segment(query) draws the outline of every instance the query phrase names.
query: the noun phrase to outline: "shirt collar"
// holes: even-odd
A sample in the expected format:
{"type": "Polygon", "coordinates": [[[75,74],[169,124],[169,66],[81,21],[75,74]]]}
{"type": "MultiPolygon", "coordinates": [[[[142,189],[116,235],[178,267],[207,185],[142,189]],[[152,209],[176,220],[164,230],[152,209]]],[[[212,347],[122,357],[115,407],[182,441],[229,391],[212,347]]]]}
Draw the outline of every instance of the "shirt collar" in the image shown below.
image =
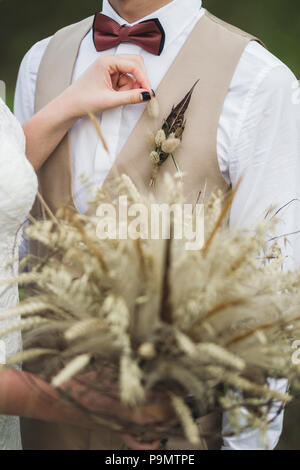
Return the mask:
{"type": "MultiPolygon", "coordinates": [[[[172,2],[133,23],[130,25],[133,25],[149,19],[158,18],[164,28],[166,35],[166,42],[165,46],[167,46],[182,32],[198,13],[202,6],[202,0],[173,0],[172,2]]],[[[113,9],[108,0],[103,0],[102,13],[122,25],[128,24],[124,19],[119,16],[117,12],[113,9]]]]}

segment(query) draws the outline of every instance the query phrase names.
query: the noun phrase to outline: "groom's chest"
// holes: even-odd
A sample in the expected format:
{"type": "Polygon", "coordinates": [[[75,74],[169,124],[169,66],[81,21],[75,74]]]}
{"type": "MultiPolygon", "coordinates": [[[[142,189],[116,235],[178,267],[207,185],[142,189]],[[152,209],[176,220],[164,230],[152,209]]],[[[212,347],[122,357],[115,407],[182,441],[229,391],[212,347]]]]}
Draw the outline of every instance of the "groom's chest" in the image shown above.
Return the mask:
{"type": "MultiPolygon", "coordinates": [[[[182,37],[183,44],[179,42],[169,45],[160,57],[147,57],[145,62],[153,88],[156,88],[157,96],[160,106],[160,112],[156,120],[150,119],[143,105],[135,107],[119,108],[105,113],[101,117],[101,129],[110,149],[110,156],[105,153],[96,133],[87,119],[77,122],[71,133],[71,139],[65,137],[38,174],[41,192],[49,207],[54,211],[63,204],[68,205],[76,203],[78,208],[78,193],[83,194],[80,179],[81,175],[92,178],[91,183],[101,184],[105,180],[109,180],[112,175],[126,173],[143,188],[148,188],[153,170],[149,156],[149,150],[146,140],[146,134],[149,129],[155,134],[170,113],[172,108],[180,102],[195,82],[199,81],[186,114],[187,120],[181,147],[176,150],[176,159],[181,170],[185,175],[184,182],[189,194],[189,200],[194,201],[201,190],[206,187],[206,195],[218,188],[227,189],[217,161],[217,136],[219,121],[233,76],[245,47],[252,38],[246,34],[237,30],[206,13],[196,24],[186,40],[182,37]]],[[[54,36],[44,55],[37,78],[35,107],[37,111],[63,91],[83,70],[95,56],[88,58],[87,50],[95,54],[91,45],[91,30],[92,18],[63,29],[54,36]]],[[[158,179],[166,172],[175,173],[173,162],[169,158],[159,172],[158,179]]]]}
{"type": "MultiPolygon", "coordinates": [[[[114,162],[124,146],[132,132],[138,123],[145,109],[145,104],[141,103],[140,105],[129,105],[125,107],[121,107],[103,112],[99,117],[102,132],[108,145],[110,156],[109,159],[89,119],[84,119],[71,129],[70,134],[71,150],[74,169],[74,181],[75,197],[80,210],[84,210],[90,197],[90,185],[86,184],[84,189],[82,182],[82,175],[86,181],[90,181],[92,185],[99,186],[103,184],[114,162]]],[[[166,45],[162,56],[156,56],[131,43],[122,43],[117,47],[101,52],[97,52],[93,42],[92,31],[82,40],[75,65],[72,79],[73,83],[80,77],[97,58],[103,54],[134,54],[139,55],[143,58],[150,82],[154,90],[158,88],[187,39],[197,21],[197,17],[183,29],[171,43],[166,45]]]]}

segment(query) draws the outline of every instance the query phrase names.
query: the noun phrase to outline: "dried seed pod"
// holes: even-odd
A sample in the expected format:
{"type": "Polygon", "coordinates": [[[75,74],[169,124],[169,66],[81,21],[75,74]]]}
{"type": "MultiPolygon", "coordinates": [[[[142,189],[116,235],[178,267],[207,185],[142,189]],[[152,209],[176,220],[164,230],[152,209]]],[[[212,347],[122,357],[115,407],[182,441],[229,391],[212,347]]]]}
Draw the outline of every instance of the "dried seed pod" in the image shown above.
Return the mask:
{"type": "Polygon", "coordinates": [[[189,442],[195,445],[199,444],[200,442],[199,428],[193,418],[191,411],[182,398],[171,393],[170,396],[172,404],[185,432],[186,437],[188,438],[189,442]]]}
{"type": "Polygon", "coordinates": [[[64,335],[65,337],[68,341],[72,341],[82,336],[83,336],[87,335],[89,331],[95,330],[95,328],[99,327],[99,320],[95,318],[90,318],[92,319],[89,319],[77,322],[73,325],[67,330],[66,331],[64,335]]]}
{"type": "Polygon", "coordinates": [[[156,355],[156,353],[155,348],[153,344],[148,342],[149,343],[144,343],[139,347],[138,352],[139,356],[147,360],[153,360],[156,355]]]}
{"type": "Polygon", "coordinates": [[[163,152],[170,154],[174,152],[178,147],[180,144],[180,139],[174,138],[168,138],[164,143],[163,141],[162,148],[163,152]]]}
{"type": "Polygon", "coordinates": [[[150,154],[150,158],[152,163],[157,165],[160,161],[160,158],[158,152],[154,151],[153,150],[150,154]]]}
{"type": "Polygon", "coordinates": [[[148,129],[146,136],[147,143],[149,147],[149,149],[154,150],[156,146],[155,137],[153,133],[149,130],[148,129]]]}
{"type": "Polygon", "coordinates": [[[145,394],[144,389],[142,383],[142,371],[136,361],[130,357],[131,356],[126,354],[121,357],[120,364],[120,379],[121,401],[125,406],[130,407],[136,407],[142,403],[145,399],[145,394]]]}
{"type": "Polygon", "coordinates": [[[152,118],[158,118],[160,113],[160,110],[158,101],[156,97],[153,97],[149,102],[147,107],[149,116],[152,118]]]}
{"type": "Polygon", "coordinates": [[[152,173],[151,179],[149,185],[151,187],[153,187],[157,178],[158,174],[159,164],[157,163],[155,164],[153,164],[152,173]]]}
{"type": "Polygon", "coordinates": [[[166,141],[166,135],[163,129],[160,129],[157,133],[155,137],[155,143],[159,148],[162,144],[162,143],[166,141]]]}
{"type": "Polygon", "coordinates": [[[58,388],[59,387],[67,382],[82,371],[90,362],[91,358],[91,354],[83,354],[76,357],[62,370],[53,378],[51,383],[54,388],[58,388]]]}

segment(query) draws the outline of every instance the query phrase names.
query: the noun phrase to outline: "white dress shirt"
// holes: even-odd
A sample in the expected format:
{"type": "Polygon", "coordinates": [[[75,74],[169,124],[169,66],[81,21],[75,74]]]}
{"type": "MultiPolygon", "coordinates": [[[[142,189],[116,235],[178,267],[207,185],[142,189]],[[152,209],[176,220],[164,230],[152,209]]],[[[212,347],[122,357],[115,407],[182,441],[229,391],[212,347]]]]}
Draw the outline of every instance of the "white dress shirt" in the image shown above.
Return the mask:
{"type": "MultiPolygon", "coordinates": [[[[250,226],[263,216],[267,208],[272,205],[280,207],[292,200],[300,197],[300,102],[299,85],[290,70],[257,42],[250,42],[243,53],[233,77],[219,122],[217,148],[219,167],[226,181],[234,186],[242,175],[243,180],[231,210],[231,226],[241,224],[250,226]]],[[[88,176],[90,182],[99,186],[103,183],[112,165],[144,110],[145,104],[138,104],[119,108],[104,112],[101,117],[101,127],[107,141],[112,157],[109,161],[89,119],[81,119],[70,131],[71,146],[74,168],[76,205],[83,212],[91,195],[80,179],[82,175],[88,176]]],[[[143,57],[152,87],[156,89],[199,19],[204,13],[201,0],[175,0],[140,21],[155,17],[159,19],[166,33],[166,43],[161,56],[154,56],[134,44],[124,43],[104,53],[112,54],[138,54],[143,57]]],[[[36,43],[23,59],[18,78],[15,101],[15,114],[23,124],[34,114],[34,100],[37,72],[44,52],[51,38],[36,43]]],[[[231,438],[224,438],[224,449],[274,449],[282,431],[282,413],[270,426],[263,445],[260,441],[259,433],[254,431],[231,438]]],[[[82,41],[73,76],[74,82],[101,53],[95,51],[91,31],[82,41]]],[[[297,226],[297,213],[300,203],[295,202],[281,213],[282,222],[278,228],[278,235],[294,232],[300,229],[300,218],[297,226]]],[[[287,266],[292,266],[300,260],[300,237],[295,235],[290,238],[290,245],[286,248],[287,266]]],[[[121,24],[128,24],[112,8],[108,0],[104,0],[102,12],[121,24]]],[[[271,387],[286,391],[286,381],[271,381],[271,387]]],[[[225,415],[224,430],[228,427],[225,415]]]]}

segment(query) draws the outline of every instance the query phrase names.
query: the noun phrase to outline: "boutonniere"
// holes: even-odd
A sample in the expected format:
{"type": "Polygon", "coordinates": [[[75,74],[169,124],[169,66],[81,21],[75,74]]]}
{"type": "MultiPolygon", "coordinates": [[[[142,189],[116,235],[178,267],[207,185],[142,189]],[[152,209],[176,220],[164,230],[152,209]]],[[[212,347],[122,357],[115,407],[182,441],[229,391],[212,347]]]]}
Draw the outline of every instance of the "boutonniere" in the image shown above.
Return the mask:
{"type": "MultiPolygon", "coordinates": [[[[154,185],[160,166],[171,157],[178,173],[181,170],[175,158],[174,154],[181,143],[186,123],[185,115],[191,100],[192,94],[199,80],[198,79],[191,89],[179,104],[173,108],[169,116],[165,119],[163,121],[162,127],[157,131],[156,135],[149,131],[147,135],[147,139],[151,150],[150,154],[150,158],[153,168],[150,186],[154,185]]],[[[159,113],[158,102],[156,96],[148,103],[148,112],[151,117],[156,118],[159,113]]]]}

